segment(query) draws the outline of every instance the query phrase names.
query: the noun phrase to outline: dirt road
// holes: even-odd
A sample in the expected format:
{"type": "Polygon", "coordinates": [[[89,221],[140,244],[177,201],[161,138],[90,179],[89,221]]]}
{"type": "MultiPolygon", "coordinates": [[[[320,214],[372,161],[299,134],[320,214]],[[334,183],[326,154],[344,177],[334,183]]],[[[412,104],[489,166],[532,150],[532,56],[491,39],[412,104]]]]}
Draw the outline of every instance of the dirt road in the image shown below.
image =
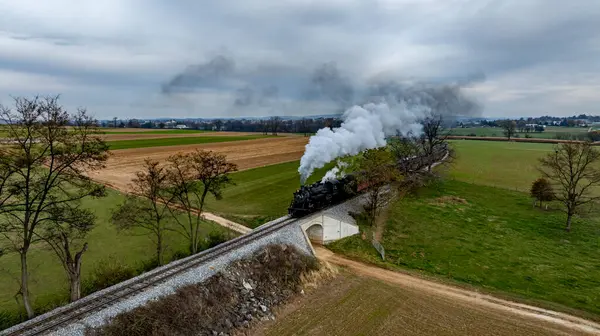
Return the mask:
{"type": "MultiPolygon", "coordinates": [[[[381,320],[381,325],[374,326],[368,334],[391,335],[549,335],[600,335],[600,324],[565,314],[531,306],[508,301],[395,272],[386,270],[347,259],[317,246],[316,251],[319,258],[343,267],[362,278],[374,279],[391,285],[397,293],[383,300],[374,294],[363,293],[362,299],[356,299],[368,306],[372,300],[378,300],[373,309],[388,307],[385,312],[380,310],[380,315],[385,313],[387,317],[381,320]],[[402,300],[398,300],[399,295],[403,296],[402,300]]],[[[326,310],[323,306],[320,320],[321,326],[311,325],[310,318],[306,320],[307,324],[297,334],[335,334],[340,335],[361,334],[356,330],[343,332],[344,326],[356,323],[350,319],[363,319],[362,314],[376,314],[365,310],[357,316],[351,317],[355,312],[347,312],[348,321],[331,322],[326,320],[326,310]],[[341,326],[340,333],[330,331],[336,323],[341,326]]],[[[281,321],[263,330],[258,334],[285,334],[285,321],[281,321]]],[[[303,306],[300,301],[301,306],[284,318],[296,323],[304,318],[300,316],[311,306],[303,306]]],[[[347,293],[334,300],[351,300],[344,297],[347,293]]],[[[334,293],[337,288],[329,288],[324,291],[334,293]]],[[[375,286],[371,284],[362,291],[375,286]]],[[[389,288],[381,293],[390,292],[389,288]]],[[[336,286],[345,286],[343,282],[336,286]]],[[[349,288],[348,293],[355,289],[349,288]]]]}
{"type": "Polygon", "coordinates": [[[299,160],[304,152],[304,147],[308,142],[308,138],[302,137],[279,137],[277,138],[268,138],[240,141],[191,145],[155,147],[130,149],[113,151],[111,156],[106,164],[106,168],[89,174],[91,178],[119,190],[127,190],[129,184],[134,176],[135,172],[139,171],[145,159],[149,158],[164,163],[168,157],[178,152],[186,153],[199,149],[210,150],[225,154],[229,160],[238,164],[239,171],[278,163],[299,160]]]}

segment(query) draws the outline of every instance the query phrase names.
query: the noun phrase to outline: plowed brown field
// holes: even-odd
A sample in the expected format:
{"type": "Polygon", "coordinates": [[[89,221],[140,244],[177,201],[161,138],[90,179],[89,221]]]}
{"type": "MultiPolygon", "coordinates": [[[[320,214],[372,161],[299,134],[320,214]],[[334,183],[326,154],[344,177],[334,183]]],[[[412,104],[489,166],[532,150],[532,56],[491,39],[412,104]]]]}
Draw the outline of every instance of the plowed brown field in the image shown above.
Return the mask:
{"type": "Polygon", "coordinates": [[[303,137],[279,137],[253,140],[206,144],[141,148],[113,151],[104,169],[89,173],[89,176],[95,180],[117,189],[126,191],[135,173],[140,170],[146,157],[164,163],[169,156],[179,152],[185,153],[200,149],[215,151],[226,155],[231,162],[238,164],[238,169],[242,170],[301,159],[309,138],[303,137]]]}

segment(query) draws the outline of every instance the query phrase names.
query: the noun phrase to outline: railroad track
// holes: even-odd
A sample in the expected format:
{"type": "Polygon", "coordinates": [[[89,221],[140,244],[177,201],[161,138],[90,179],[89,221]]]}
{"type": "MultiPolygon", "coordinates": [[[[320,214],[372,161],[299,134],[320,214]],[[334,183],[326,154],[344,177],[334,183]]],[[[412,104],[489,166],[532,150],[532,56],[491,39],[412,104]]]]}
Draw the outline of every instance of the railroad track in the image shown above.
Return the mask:
{"type": "Polygon", "coordinates": [[[160,284],[176,275],[215,259],[243,245],[266,236],[298,220],[288,216],[284,216],[265,225],[245,235],[237,237],[212,248],[148,272],[137,277],[95,293],[81,299],[73,303],[50,312],[0,332],[0,336],[29,335],[41,335],[54,331],[59,328],[73,323],[90,314],[111,306],[120,301],[139,293],[156,284],[160,284]]]}

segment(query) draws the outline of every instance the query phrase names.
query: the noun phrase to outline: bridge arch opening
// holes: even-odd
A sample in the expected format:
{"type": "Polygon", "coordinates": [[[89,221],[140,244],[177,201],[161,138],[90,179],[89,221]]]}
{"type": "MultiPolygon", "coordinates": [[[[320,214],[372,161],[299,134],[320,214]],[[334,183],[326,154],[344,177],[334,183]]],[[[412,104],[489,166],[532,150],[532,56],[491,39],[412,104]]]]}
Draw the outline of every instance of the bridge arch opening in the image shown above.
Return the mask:
{"type": "Polygon", "coordinates": [[[314,223],[309,226],[306,230],[307,235],[311,242],[315,244],[323,245],[324,238],[323,233],[323,228],[322,224],[318,223],[314,223]]]}

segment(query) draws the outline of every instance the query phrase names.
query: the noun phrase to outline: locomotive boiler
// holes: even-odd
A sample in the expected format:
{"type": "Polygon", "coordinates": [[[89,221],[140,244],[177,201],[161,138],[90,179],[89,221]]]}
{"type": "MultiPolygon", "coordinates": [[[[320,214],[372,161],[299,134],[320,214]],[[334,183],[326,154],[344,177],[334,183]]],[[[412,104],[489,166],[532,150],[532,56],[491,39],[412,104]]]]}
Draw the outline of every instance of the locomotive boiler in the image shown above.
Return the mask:
{"type": "Polygon", "coordinates": [[[354,196],[360,192],[355,176],[350,174],[338,179],[330,180],[323,182],[317,182],[309,185],[301,186],[294,194],[288,212],[291,217],[301,217],[311,213],[325,208],[331,205],[337,204],[354,196]]]}

